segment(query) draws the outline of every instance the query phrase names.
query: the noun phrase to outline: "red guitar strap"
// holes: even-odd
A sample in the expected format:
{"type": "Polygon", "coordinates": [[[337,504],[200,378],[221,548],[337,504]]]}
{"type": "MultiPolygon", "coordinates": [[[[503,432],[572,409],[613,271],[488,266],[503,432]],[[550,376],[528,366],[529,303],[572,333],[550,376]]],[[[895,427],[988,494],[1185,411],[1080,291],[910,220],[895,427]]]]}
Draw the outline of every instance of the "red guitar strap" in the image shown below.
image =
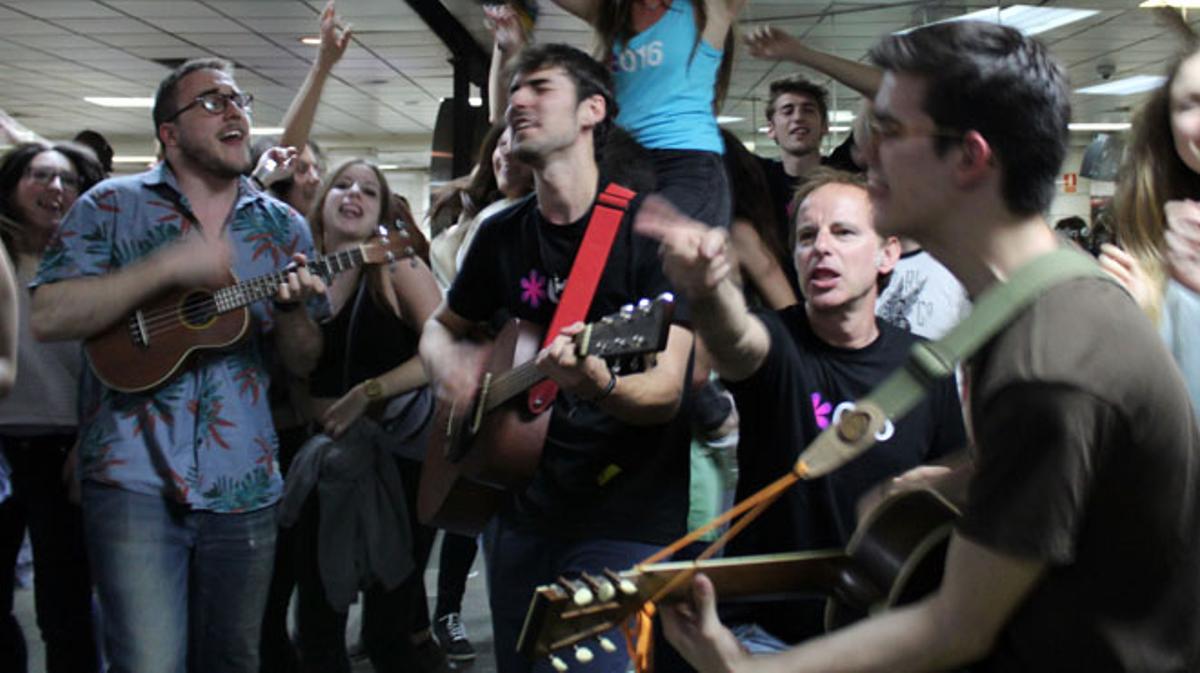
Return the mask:
{"type": "MultiPolygon", "coordinates": [[[[542,345],[547,346],[565,327],[585,319],[610,253],[614,241],[630,202],[637,193],[611,182],[598,197],[582,241],[570,270],[567,283],[542,345]]],[[[556,383],[548,379],[537,384],[530,389],[528,399],[529,410],[535,414],[540,414],[550,407],[556,397],[558,388],[556,383]]]]}

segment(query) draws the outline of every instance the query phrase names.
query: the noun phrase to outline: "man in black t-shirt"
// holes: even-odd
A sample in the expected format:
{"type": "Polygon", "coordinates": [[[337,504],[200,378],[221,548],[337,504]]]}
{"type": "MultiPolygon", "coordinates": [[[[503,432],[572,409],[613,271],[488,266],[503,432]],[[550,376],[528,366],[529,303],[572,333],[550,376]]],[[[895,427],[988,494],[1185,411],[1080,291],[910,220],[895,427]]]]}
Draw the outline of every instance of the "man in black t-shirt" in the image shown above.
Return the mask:
{"type": "MultiPolygon", "coordinates": [[[[514,650],[534,588],[559,578],[628,567],[685,533],[688,500],[690,435],[684,406],[693,339],[687,328],[673,324],[665,351],[657,355],[655,366],[614,374],[597,357],[577,358],[567,337],[561,335],[537,356],[538,368],[559,385],[539,466],[532,483],[511,502],[485,533],[489,589],[498,667],[502,673],[530,670],[533,665],[514,650]]],[[[438,396],[465,409],[476,388],[480,357],[465,338],[474,324],[512,316],[546,326],[551,322],[604,180],[595,162],[596,151],[616,115],[609,72],[581,51],[562,45],[544,45],[525,50],[514,68],[507,114],[514,154],[534,171],[536,193],[484,222],[442,306],[426,326],[420,349],[438,396]]],[[[643,297],[653,297],[671,289],[660,267],[655,242],[634,233],[628,215],[618,231],[586,319],[591,322],[643,297]]],[[[589,670],[622,673],[629,664],[623,647],[611,653],[595,647],[589,670]]],[[[686,306],[678,303],[674,319],[687,321],[686,306]]],[[[564,330],[564,335],[579,333],[577,324],[564,330]]]]}
{"type": "MultiPolygon", "coordinates": [[[[963,515],[951,537],[942,584],[930,597],[763,660],[750,659],[716,617],[714,587],[703,577],[694,582],[692,604],[662,611],[667,638],[701,671],[954,670],[1015,672],[1129,671],[1160,673],[1200,670],[1200,435],[1181,375],[1152,327],[1127,295],[1109,281],[1090,277],[1057,284],[1024,309],[967,363],[966,376],[975,458],[972,468],[953,477],[970,479],[963,515]]],[[[954,272],[973,297],[1061,245],[1044,219],[1067,146],[1069,92],[1065,75],[1044,46],[1009,27],[979,22],[951,22],[886,37],[871,57],[886,72],[873,104],[869,156],[870,188],[879,231],[913,238],[954,272]]],[[[720,261],[720,236],[706,232],[690,254],[672,254],[696,275],[720,261]]],[[[704,313],[704,283],[690,283],[696,317],[704,313]]]]}
{"type": "MultiPolygon", "coordinates": [[[[738,406],[742,429],[738,453],[738,500],[744,499],[791,471],[800,452],[829,424],[842,405],[860,399],[903,363],[917,337],[875,317],[875,298],[899,256],[897,239],[878,236],[864,178],[823,168],[813,173],[798,194],[794,257],[804,302],[780,311],[748,312],[730,282],[722,283],[715,296],[695,303],[694,323],[713,354],[715,370],[726,380],[738,406]]],[[[947,380],[896,425],[870,451],[829,476],[799,483],[729,543],[730,556],[845,547],[856,526],[856,503],[869,489],[895,475],[963,448],[967,444],[954,380],[947,380]]],[[[765,603],[727,607],[726,616],[747,631],[752,623],[787,644],[822,633],[822,600],[765,603]]],[[[664,225],[685,230],[694,223],[653,222],[652,212],[643,212],[637,225],[659,233],[664,225]]],[[[668,252],[668,271],[674,262],[668,252]]]]}

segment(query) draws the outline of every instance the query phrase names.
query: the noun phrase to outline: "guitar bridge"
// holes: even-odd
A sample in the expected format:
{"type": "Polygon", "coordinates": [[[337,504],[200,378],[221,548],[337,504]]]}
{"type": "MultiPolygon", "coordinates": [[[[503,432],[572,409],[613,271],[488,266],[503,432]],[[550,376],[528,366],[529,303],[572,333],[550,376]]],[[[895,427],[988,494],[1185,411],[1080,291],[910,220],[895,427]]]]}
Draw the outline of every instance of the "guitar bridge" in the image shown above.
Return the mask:
{"type": "Polygon", "coordinates": [[[149,347],[150,336],[141,310],[136,310],[130,319],[129,326],[132,341],[136,345],[144,348],[149,347]]]}

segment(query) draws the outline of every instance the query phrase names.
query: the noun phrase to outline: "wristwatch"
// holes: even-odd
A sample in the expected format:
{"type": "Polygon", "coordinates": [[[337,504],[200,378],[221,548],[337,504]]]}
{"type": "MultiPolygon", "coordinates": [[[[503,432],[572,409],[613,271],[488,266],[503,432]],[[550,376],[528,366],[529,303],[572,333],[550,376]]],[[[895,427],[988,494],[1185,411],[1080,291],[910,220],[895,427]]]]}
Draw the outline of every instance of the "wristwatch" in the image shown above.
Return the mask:
{"type": "Polygon", "coordinates": [[[371,378],[363,381],[363,389],[366,396],[369,401],[375,401],[382,398],[384,394],[383,385],[377,378],[371,378]]]}

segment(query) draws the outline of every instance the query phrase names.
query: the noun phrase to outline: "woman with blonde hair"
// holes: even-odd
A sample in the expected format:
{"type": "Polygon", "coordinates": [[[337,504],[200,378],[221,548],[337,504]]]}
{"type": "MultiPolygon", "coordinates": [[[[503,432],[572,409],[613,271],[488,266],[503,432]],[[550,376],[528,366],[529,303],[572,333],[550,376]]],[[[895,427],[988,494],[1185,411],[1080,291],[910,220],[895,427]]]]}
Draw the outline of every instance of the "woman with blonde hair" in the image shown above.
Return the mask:
{"type": "Polygon", "coordinates": [[[1165,84],[1153,93],[1136,116],[1116,199],[1116,235],[1122,249],[1106,243],[1101,249],[1100,264],[1126,286],[1160,328],[1161,333],[1184,374],[1195,409],[1200,412],[1200,291],[1200,283],[1188,280],[1195,275],[1195,261],[1187,251],[1200,221],[1200,40],[1174,11],[1163,14],[1178,33],[1184,36],[1186,49],[1171,63],[1165,84]]]}

